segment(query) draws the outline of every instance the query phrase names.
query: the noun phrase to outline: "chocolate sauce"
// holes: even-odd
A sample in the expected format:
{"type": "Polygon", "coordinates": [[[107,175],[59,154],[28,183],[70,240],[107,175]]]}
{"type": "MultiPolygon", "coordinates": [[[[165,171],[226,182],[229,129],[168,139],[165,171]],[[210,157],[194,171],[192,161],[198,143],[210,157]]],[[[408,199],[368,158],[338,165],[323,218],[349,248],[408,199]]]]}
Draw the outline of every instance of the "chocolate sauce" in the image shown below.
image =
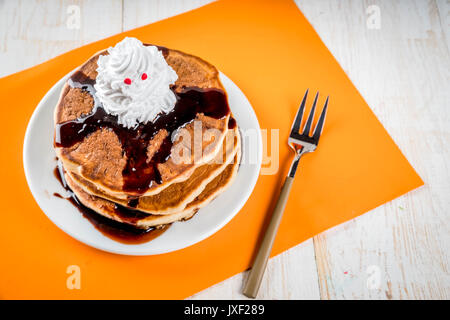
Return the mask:
{"type": "MultiPolygon", "coordinates": [[[[82,141],[90,134],[102,128],[107,128],[113,130],[120,140],[124,152],[127,158],[127,163],[122,173],[124,184],[122,190],[138,195],[146,192],[153,182],[162,183],[161,177],[156,165],[166,162],[170,154],[173,142],[170,137],[174,131],[195,119],[196,115],[200,113],[213,118],[220,119],[226,116],[230,113],[226,95],[223,90],[212,88],[202,89],[195,87],[184,88],[178,93],[173,91],[178,99],[173,110],[166,114],[160,114],[155,121],[144,124],[139,124],[136,128],[130,129],[124,127],[117,122],[117,116],[108,114],[97,100],[95,96],[95,90],[92,84],[69,81],[70,86],[79,88],[90,93],[94,98],[95,103],[93,111],[88,115],[56,125],[55,136],[55,146],[60,147],[70,147],[82,141]],[[168,130],[168,135],[150,161],[147,157],[148,144],[152,137],[162,129],[168,130]]],[[[73,79],[80,80],[81,76],[75,74],[73,79]]]]}
{"type": "MultiPolygon", "coordinates": [[[[164,58],[168,58],[167,57],[169,53],[169,49],[165,47],[161,46],[156,46],[159,50],[160,51],[162,52],[164,58]]],[[[144,46],[152,46],[152,44],[148,44],[144,43],[144,46]]]]}
{"type": "MultiPolygon", "coordinates": [[[[87,219],[91,222],[96,229],[109,238],[116,241],[126,244],[137,244],[149,242],[157,237],[167,230],[171,225],[165,225],[161,228],[140,229],[128,224],[115,221],[101,215],[81,204],[73,193],[71,197],[67,198],[80,212],[87,219]]],[[[127,208],[122,207],[123,209],[127,208]]]]}
{"type": "Polygon", "coordinates": [[[96,82],[96,80],[90,78],[82,72],[81,71],[77,71],[72,75],[70,79],[72,83],[76,83],[81,84],[83,85],[79,87],[84,87],[82,88],[84,89],[88,89],[88,84],[91,88],[93,89],[90,91],[91,95],[95,91],[92,86],[93,86],[96,82]],[[86,86],[87,87],[85,87],[82,86],[86,86]]]}
{"type": "Polygon", "coordinates": [[[129,207],[136,208],[139,203],[139,198],[130,198],[132,199],[128,199],[128,203],[127,204],[129,207]]]}
{"type": "MultiPolygon", "coordinates": [[[[97,213],[91,209],[83,205],[66,183],[62,170],[62,166],[58,165],[54,170],[55,176],[60,182],[69,195],[69,197],[64,197],[58,193],[54,193],[53,195],[59,198],[65,199],[71,202],[80,212],[83,216],[91,222],[96,229],[109,238],[116,241],[127,244],[138,244],[148,242],[156,238],[168,229],[170,225],[166,225],[160,228],[139,229],[129,224],[118,222],[103,216],[97,213]]],[[[133,222],[149,215],[140,211],[127,208],[116,204],[115,207],[115,213],[120,216],[123,221],[133,222]]]]}
{"type": "Polygon", "coordinates": [[[58,164],[53,171],[55,178],[60,182],[64,189],[65,187],[66,191],[68,188],[67,184],[64,178],[63,179],[64,175],[62,170],[62,165],[59,165],[59,162],[58,164]]]}
{"type": "Polygon", "coordinates": [[[229,120],[228,125],[228,129],[234,129],[236,126],[236,120],[232,117],[230,117],[229,120]]]}

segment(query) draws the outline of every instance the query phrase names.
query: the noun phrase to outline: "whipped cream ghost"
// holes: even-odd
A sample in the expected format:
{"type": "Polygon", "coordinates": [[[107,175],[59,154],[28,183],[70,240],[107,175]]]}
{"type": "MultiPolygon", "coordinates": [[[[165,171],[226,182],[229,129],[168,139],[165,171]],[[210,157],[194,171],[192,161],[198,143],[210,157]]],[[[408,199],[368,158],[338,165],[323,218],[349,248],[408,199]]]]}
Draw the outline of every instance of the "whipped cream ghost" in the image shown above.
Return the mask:
{"type": "Polygon", "coordinates": [[[175,83],[178,77],[176,73],[167,63],[162,54],[156,46],[144,46],[142,42],[135,38],[126,37],[114,46],[108,49],[108,55],[100,55],[98,59],[97,78],[94,86],[97,96],[107,113],[118,116],[118,122],[125,127],[134,128],[140,123],[146,123],[154,120],[161,113],[167,113],[174,108],[176,101],[176,96],[170,89],[170,85],[175,83]]]}

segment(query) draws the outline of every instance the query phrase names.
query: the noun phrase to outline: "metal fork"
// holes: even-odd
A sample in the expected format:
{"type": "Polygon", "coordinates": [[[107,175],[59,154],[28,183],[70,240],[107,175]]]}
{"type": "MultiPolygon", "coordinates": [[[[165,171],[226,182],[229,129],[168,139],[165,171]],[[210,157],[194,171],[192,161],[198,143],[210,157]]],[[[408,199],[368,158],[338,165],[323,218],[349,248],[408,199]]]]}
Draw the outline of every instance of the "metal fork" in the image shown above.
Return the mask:
{"type": "Polygon", "coordinates": [[[243,294],[251,298],[255,298],[258,292],[264,273],[271,250],[288,198],[293,182],[300,158],[307,153],[313,152],[317,147],[324,125],[327,109],[329,97],[327,98],[320,117],[311,136],[310,133],[319,93],[316,94],[311,111],[301,134],[299,133],[309,88],[305,94],[293,124],[292,125],[288,143],[295,153],[295,157],[292,163],[288,174],[281,190],[280,195],[268,226],[249,275],[245,286],[243,290],[243,294]]]}

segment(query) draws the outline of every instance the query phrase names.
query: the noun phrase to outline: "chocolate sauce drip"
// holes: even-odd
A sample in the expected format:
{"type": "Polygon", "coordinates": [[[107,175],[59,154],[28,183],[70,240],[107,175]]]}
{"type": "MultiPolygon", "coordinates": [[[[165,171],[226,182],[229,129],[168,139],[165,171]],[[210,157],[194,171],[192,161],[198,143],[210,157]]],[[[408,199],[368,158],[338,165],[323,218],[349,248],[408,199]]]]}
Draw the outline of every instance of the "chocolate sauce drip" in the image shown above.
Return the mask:
{"type": "MultiPolygon", "coordinates": [[[[144,229],[140,229],[128,224],[115,221],[101,215],[81,204],[74,194],[68,199],[80,212],[87,219],[93,224],[93,226],[103,234],[113,240],[127,244],[137,244],[149,242],[157,237],[167,230],[171,225],[166,225],[159,229],[155,228],[144,229]]],[[[125,209],[127,208],[121,207],[125,209]]]]}
{"type": "Polygon", "coordinates": [[[229,120],[228,125],[228,129],[233,129],[235,128],[237,123],[236,124],[236,120],[232,117],[230,117],[229,120]]]}
{"type": "MultiPolygon", "coordinates": [[[[169,49],[163,46],[156,46],[159,50],[160,51],[162,52],[164,58],[166,58],[167,57],[169,53],[169,49]]],[[[144,44],[144,46],[152,46],[152,44],[144,44]]]]}
{"type": "MultiPolygon", "coordinates": [[[[137,228],[129,224],[118,222],[103,216],[88,208],[81,203],[65,181],[62,166],[58,165],[54,170],[54,174],[65,190],[66,190],[69,197],[65,197],[57,193],[52,194],[59,198],[65,199],[72,203],[80,212],[81,214],[93,224],[96,229],[106,236],[116,241],[127,244],[136,244],[148,242],[160,235],[169,228],[170,224],[158,229],[156,228],[143,229],[137,228]]],[[[146,213],[121,206],[116,203],[114,213],[121,217],[122,220],[130,222],[149,216],[146,213]]]]}
{"type": "Polygon", "coordinates": [[[174,92],[177,98],[176,104],[173,110],[166,114],[160,114],[155,121],[144,124],[139,124],[136,128],[128,129],[117,123],[117,117],[107,113],[95,97],[95,88],[91,85],[69,81],[70,85],[88,92],[94,96],[95,105],[93,111],[88,115],[56,125],[55,136],[55,146],[60,147],[70,147],[82,141],[90,134],[102,128],[108,128],[114,131],[122,145],[123,150],[127,158],[127,163],[122,173],[124,182],[123,191],[141,194],[146,192],[153,182],[160,184],[162,180],[157,165],[166,161],[170,155],[173,143],[171,137],[173,132],[195,119],[196,115],[200,113],[213,118],[220,119],[228,115],[230,111],[225,93],[221,90],[212,88],[204,89],[193,87],[185,88],[179,93],[174,92]],[[149,161],[147,157],[147,150],[150,140],[162,129],[167,130],[168,135],[161,145],[159,149],[149,161]]]}
{"type": "Polygon", "coordinates": [[[130,198],[132,199],[128,199],[128,204],[127,202],[128,207],[136,208],[139,203],[139,198],[130,198]]]}
{"type": "Polygon", "coordinates": [[[80,84],[78,87],[82,88],[87,91],[88,87],[87,88],[88,84],[91,90],[90,91],[91,94],[95,92],[93,88],[93,86],[96,82],[96,80],[91,78],[80,71],[77,71],[71,76],[70,81],[72,82],[71,86],[73,87],[73,83],[80,84]]]}
{"type": "MultiPolygon", "coordinates": [[[[64,178],[64,174],[62,170],[62,165],[59,164],[59,161],[58,164],[53,171],[54,175],[61,184],[63,187],[63,188],[67,190],[68,188],[67,184],[64,178]]],[[[59,196],[61,197],[60,194],[59,196]]]]}

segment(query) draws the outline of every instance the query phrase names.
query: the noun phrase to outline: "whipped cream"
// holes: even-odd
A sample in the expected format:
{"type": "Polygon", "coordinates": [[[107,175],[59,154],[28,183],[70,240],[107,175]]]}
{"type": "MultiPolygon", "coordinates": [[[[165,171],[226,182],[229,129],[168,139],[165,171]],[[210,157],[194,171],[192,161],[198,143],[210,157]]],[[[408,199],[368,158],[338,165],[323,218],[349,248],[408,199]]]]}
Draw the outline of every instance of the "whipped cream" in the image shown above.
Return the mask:
{"type": "Polygon", "coordinates": [[[156,46],[144,46],[142,42],[135,38],[127,37],[108,50],[109,55],[100,55],[98,59],[97,77],[95,86],[96,95],[107,113],[118,116],[118,122],[125,127],[134,128],[140,123],[146,123],[154,120],[161,113],[167,113],[174,108],[176,101],[176,96],[170,89],[170,85],[175,83],[178,77],[176,73],[167,63],[162,54],[156,46]]]}

